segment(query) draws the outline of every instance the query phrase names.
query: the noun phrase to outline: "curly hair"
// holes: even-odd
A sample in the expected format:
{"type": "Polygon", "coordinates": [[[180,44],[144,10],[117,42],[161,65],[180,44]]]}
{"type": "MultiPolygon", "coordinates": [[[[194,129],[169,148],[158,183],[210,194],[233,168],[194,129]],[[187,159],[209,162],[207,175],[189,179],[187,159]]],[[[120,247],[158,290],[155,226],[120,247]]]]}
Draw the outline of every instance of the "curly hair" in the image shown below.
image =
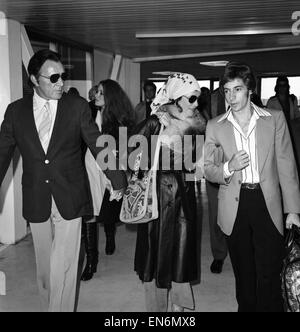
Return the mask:
{"type": "Polygon", "coordinates": [[[119,127],[127,127],[129,134],[133,128],[134,120],[134,112],[132,104],[127,95],[118,82],[110,79],[106,79],[99,82],[103,87],[103,91],[105,103],[102,120],[102,131],[115,137],[119,136],[118,135],[119,127]]]}

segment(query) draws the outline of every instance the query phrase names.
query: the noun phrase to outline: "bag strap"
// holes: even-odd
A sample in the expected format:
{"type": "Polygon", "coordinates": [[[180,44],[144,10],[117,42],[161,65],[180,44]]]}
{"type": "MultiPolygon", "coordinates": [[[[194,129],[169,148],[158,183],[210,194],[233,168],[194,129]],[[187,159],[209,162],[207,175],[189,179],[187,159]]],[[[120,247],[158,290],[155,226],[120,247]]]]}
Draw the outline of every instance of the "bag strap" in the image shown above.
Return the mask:
{"type": "MultiPolygon", "coordinates": [[[[160,147],[160,136],[162,133],[164,129],[164,125],[162,123],[160,129],[158,136],[157,143],[155,149],[154,160],[153,165],[151,169],[155,171],[156,173],[158,163],[160,147]]],[[[137,156],[135,162],[133,170],[134,170],[132,177],[132,178],[136,179],[138,175],[139,171],[139,169],[142,157],[142,150],[137,156]]]]}
{"type": "Polygon", "coordinates": [[[155,150],[153,166],[152,165],[152,169],[155,173],[157,170],[157,168],[159,159],[160,145],[161,147],[160,137],[164,129],[164,125],[162,124],[161,123],[161,127],[159,132],[156,146],[155,150]]]}
{"type": "Polygon", "coordinates": [[[286,239],[285,244],[286,249],[289,251],[292,247],[293,242],[297,239],[296,238],[300,236],[300,228],[293,224],[291,229],[289,229],[286,239]]]}

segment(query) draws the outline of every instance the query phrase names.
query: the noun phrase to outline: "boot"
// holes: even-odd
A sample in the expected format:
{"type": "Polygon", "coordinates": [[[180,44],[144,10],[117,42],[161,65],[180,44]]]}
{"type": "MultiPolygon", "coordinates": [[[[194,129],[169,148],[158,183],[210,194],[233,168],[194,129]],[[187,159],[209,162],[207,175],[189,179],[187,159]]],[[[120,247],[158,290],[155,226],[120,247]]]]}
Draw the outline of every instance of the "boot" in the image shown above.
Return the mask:
{"type": "Polygon", "coordinates": [[[91,223],[83,223],[83,227],[82,232],[83,234],[87,260],[86,265],[81,277],[81,280],[86,281],[92,279],[94,273],[97,271],[98,257],[97,225],[96,221],[91,223]]]}
{"type": "Polygon", "coordinates": [[[106,244],[105,251],[106,255],[111,255],[114,253],[115,249],[115,237],[116,227],[114,223],[112,224],[105,224],[104,222],[104,228],[106,236],[106,244]]]}

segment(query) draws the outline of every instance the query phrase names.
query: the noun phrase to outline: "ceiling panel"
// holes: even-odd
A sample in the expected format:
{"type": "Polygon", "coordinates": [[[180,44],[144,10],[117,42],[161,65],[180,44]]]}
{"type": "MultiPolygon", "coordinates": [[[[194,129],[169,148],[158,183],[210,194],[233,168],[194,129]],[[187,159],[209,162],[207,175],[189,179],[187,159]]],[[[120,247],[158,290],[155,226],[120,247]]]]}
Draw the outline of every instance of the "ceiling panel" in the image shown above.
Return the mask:
{"type": "MultiPolygon", "coordinates": [[[[294,36],[291,32],[293,21],[291,17],[294,11],[300,11],[300,0],[256,0],[252,1],[230,0],[225,1],[219,0],[146,0],[46,0],[0,0],[0,10],[9,18],[17,20],[25,25],[43,33],[58,36],[67,41],[71,41],[114,53],[119,53],[130,58],[143,61],[144,73],[147,66],[153,68],[156,63],[155,59],[167,59],[172,62],[174,57],[182,58],[176,62],[181,69],[194,61],[189,59],[198,56],[194,63],[198,63],[201,55],[227,53],[238,51],[246,52],[261,49],[281,49],[300,48],[300,36],[294,36]],[[180,33],[221,33],[226,31],[230,33],[226,36],[163,38],[137,39],[135,34],[180,33]],[[285,33],[280,33],[249,35],[237,35],[247,30],[261,32],[267,30],[277,32],[285,29],[285,33]],[[184,61],[185,54],[189,60],[184,61]]],[[[261,58],[265,61],[267,54],[261,52],[261,58]]]]}

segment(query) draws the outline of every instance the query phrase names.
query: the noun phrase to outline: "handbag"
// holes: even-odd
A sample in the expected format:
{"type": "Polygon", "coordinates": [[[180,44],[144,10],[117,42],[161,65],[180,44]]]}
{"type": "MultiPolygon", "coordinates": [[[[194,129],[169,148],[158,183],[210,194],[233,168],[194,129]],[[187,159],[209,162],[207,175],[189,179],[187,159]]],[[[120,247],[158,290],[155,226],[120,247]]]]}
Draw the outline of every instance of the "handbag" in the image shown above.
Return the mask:
{"type": "Polygon", "coordinates": [[[284,259],[282,272],[281,275],[281,281],[282,293],[284,301],[284,305],[285,311],[290,312],[300,312],[300,229],[294,225],[288,232],[285,245],[286,251],[286,255],[284,259]]]}
{"type": "Polygon", "coordinates": [[[134,170],[124,194],[120,214],[120,221],[129,224],[136,224],[145,223],[158,218],[158,206],[156,186],[156,176],[159,157],[160,145],[160,136],[163,129],[163,124],[161,126],[155,150],[153,165],[150,170],[144,172],[143,178],[139,179],[138,176],[142,155],[142,150],[137,156],[134,166],[134,170]]]}

